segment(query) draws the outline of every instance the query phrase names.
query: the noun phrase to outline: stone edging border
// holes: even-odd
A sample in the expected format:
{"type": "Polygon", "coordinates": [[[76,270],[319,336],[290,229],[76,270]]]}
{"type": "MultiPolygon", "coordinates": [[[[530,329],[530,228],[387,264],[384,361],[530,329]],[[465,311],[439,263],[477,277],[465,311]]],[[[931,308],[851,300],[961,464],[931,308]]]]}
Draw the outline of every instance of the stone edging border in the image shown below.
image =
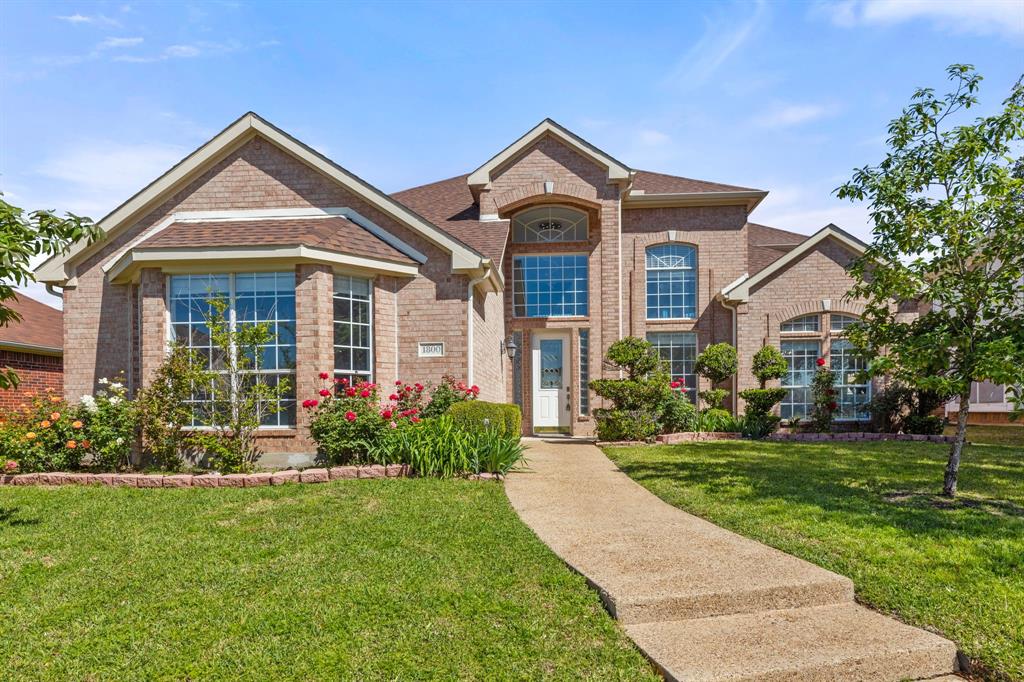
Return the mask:
{"type": "Polygon", "coordinates": [[[839,433],[776,433],[769,436],[766,440],[779,441],[794,441],[798,442],[819,441],[908,441],[950,444],[956,440],[954,436],[914,434],[899,434],[864,432],[841,432],[839,433]]]}
{"type": "MultiPolygon", "coordinates": [[[[672,444],[684,442],[724,440],[734,440],[741,439],[742,434],[735,432],[676,432],[678,433],[662,434],[657,436],[655,442],[662,444],[672,444]]],[[[620,446],[651,445],[650,441],[599,441],[595,443],[598,447],[607,446],[620,446]]]]}
{"type": "MultiPolygon", "coordinates": [[[[292,483],[322,483],[335,480],[354,479],[403,478],[415,475],[407,465],[342,466],[327,468],[311,468],[299,471],[294,469],[271,472],[261,472],[246,474],[191,474],[83,473],[52,472],[5,475],[0,476],[0,486],[7,485],[21,486],[32,485],[54,486],[67,485],[100,485],[114,487],[153,488],[213,488],[224,487],[245,488],[292,483]]],[[[502,480],[501,474],[483,473],[468,475],[469,480],[502,480]]]]}

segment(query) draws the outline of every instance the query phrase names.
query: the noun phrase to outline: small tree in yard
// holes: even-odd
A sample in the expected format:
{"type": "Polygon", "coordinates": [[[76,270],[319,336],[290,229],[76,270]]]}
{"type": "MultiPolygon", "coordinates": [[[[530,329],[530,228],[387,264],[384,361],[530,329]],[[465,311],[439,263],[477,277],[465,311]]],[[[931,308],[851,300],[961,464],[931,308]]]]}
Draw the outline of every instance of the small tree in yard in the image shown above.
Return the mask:
{"type": "MultiPolygon", "coordinates": [[[[15,286],[23,286],[35,281],[31,267],[31,260],[36,257],[62,254],[74,243],[80,239],[93,240],[101,233],[90,219],[69,214],[62,218],[57,216],[51,211],[35,211],[27,215],[23,210],[4,201],[0,192],[0,328],[19,321],[21,317],[4,303],[15,298],[15,286]]],[[[0,389],[17,388],[19,378],[11,368],[0,368],[0,389]]]]}
{"type": "Polygon", "coordinates": [[[203,315],[209,331],[213,353],[208,389],[198,391],[210,408],[203,418],[213,427],[213,433],[195,432],[190,439],[206,453],[212,466],[223,471],[242,471],[250,469],[261,453],[254,435],[264,417],[280,411],[280,400],[290,395],[291,383],[287,378],[268,381],[259,373],[263,347],[275,339],[270,323],[235,323],[227,316],[228,304],[222,297],[208,299],[209,309],[203,315]]]}
{"type": "Polygon", "coordinates": [[[598,395],[611,401],[613,408],[594,410],[598,436],[602,440],[647,440],[657,434],[660,428],[659,422],[665,405],[671,396],[670,377],[659,354],[648,341],[634,337],[627,337],[610,345],[606,358],[609,362],[624,371],[626,376],[621,379],[602,379],[592,380],[589,385],[598,395]]]}
{"type": "Polygon", "coordinates": [[[737,350],[731,345],[724,342],[707,346],[696,358],[695,369],[696,373],[710,381],[712,388],[699,393],[700,397],[709,409],[718,409],[723,407],[723,402],[729,394],[728,390],[713,387],[726,381],[736,373],[738,366],[737,350]]]}
{"type": "Polygon", "coordinates": [[[824,359],[818,359],[819,368],[812,378],[811,387],[813,406],[811,416],[811,427],[815,432],[826,433],[831,431],[835,414],[838,408],[836,397],[835,384],[836,376],[834,371],[824,366],[824,359]]]}
{"type": "Polygon", "coordinates": [[[746,436],[763,437],[774,431],[781,419],[772,413],[775,407],[786,396],[786,389],[778,387],[774,388],[767,388],[767,381],[781,379],[788,371],[788,364],[780,351],[773,346],[764,346],[754,355],[752,363],[752,372],[759,382],[759,389],[747,389],[739,393],[746,403],[745,421],[744,426],[746,436]]]}
{"type": "Polygon", "coordinates": [[[956,433],[946,468],[943,494],[955,496],[970,407],[971,382],[984,380],[1013,385],[1024,383],[1024,303],[1020,295],[1024,272],[1024,180],[1013,172],[1011,153],[1024,137],[1024,86],[1019,80],[997,114],[955,126],[952,119],[974,106],[981,77],[970,66],[954,65],[947,70],[956,87],[941,99],[930,89],[919,89],[901,115],[890,123],[887,156],[880,164],[858,169],[851,180],[837,189],[838,197],[868,202],[873,223],[873,239],[866,252],[849,267],[856,284],[848,294],[868,302],[861,322],[849,329],[849,337],[862,352],[872,357],[871,374],[889,374],[910,385],[960,397],[956,433]],[[929,310],[915,319],[902,319],[892,301],[919,301],[929,303],[929,310]]]}

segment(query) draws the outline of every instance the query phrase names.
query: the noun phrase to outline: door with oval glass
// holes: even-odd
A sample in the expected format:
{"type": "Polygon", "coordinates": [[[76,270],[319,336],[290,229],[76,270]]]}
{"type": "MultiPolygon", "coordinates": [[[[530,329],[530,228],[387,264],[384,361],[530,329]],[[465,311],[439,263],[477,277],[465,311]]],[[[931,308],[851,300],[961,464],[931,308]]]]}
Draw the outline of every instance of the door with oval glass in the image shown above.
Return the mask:
{"type": "Polygon", "coordinates": [[[551,432],[566,433],[570,431],[570,402],[569,387],[571,383],[569,375],[569,334],[561,331],[553,332],[546,331],[533,333],[532,341],[533,430],[538,433],[551,432]]]}

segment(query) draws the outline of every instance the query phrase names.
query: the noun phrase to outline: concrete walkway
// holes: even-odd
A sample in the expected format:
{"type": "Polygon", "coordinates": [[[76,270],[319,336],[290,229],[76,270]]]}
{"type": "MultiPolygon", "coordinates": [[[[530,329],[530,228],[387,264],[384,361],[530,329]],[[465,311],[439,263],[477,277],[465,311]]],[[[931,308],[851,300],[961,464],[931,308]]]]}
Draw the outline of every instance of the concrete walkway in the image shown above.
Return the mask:
{"type": "Polygon", "coordinates": [[[901,623],[853,603],[852,581],[752,540],[747,539],[666,504],[624,475],[595,445],[571,441],[529,439],[528,470],[507,476],[505,488],[515,510],[543,541],[596,588],[610,612],[622,622],[627,633],[669,680],[897,680],[933,678],[956,671],[956,646],[937,635],[901,623]]]}

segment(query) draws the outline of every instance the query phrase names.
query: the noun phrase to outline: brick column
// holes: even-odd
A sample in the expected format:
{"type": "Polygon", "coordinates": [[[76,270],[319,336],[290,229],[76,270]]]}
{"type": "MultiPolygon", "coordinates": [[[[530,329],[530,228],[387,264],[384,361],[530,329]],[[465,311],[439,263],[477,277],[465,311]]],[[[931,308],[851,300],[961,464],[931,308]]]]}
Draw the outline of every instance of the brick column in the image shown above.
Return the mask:
{"type": "Polygon", "coordinates": [[[300,438],[308,438],[309,420],[301,406],[303,400],[316,397],[321,384],[319,372],[329,372],[333,380],[334,361],[333,356],[333,275],[330,266],[317,264],[303,264],[296,267],[296,396],[299,407],[297,411],[297,424],[300,438]]]}
{"type": "Polygon", "coordinates": [[[143,268],[140,273],[141,319],[141,327],[139,331],[141,342],[139,387],[144,387],[150,383],[156,371],[166,356],[168,336],[166,298],[166,277],[159,268],[143,268]]]}

